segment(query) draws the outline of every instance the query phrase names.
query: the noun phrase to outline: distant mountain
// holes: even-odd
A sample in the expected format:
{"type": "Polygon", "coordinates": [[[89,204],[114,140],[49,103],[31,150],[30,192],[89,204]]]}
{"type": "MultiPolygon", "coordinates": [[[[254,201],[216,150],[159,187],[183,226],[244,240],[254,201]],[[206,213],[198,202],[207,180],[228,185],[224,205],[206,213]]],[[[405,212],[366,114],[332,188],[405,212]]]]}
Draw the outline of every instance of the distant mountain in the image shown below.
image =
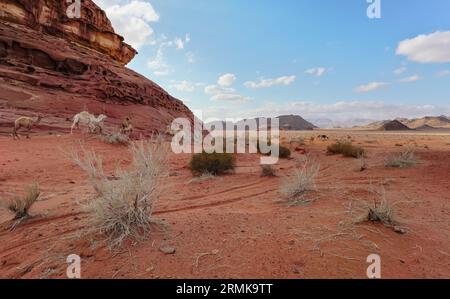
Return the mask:
{"type": "Polygon", "coordinates": [[[400,131],[413,130],[401,122],[397,120],[393,120],[382,125],[379,129],[379,130],[386,131],[400,131]]]}
{"type": "Polygon", "coordinates": [[[450,128],[450,120],[448,117],[444,116],[441,116],[437,117],[426,117],[418,119],[407,120],[401,122],[412,128],[416,128],[421,127],[427,125],[434,128],[450,128]]]}
{"type": "Polygon", "coordinates": [[[307,121],[300,116],[296,115],[284,115],[277,117],[279,120],[280,129],[289,130],[312,130],[318,127],[307,121]]]}
{"type": "MultiPolygon", "coordinates": [[[[307,121],[300,116],[296,115],[284,115],[282,116],[278,116],[279,122],[279,126],[281,130],[312,130],[318,127],[307,121]]],[[[243,123],[249,121],[246,119],[234,123],[222,121],[217,121],[207,124],[209,125],[214,124],[218,124],[222,123],[224,126],[230,127],[234,125],[243,125],[243,123]]],[[[259,118],[255,118],[257,124],[260,129],[267,129],[266,124],[270,126],[270,122],[265,118],[261,117],[259,118]],[[261,127],[260,125],[261,122],[261,127]]]]}
{"type": "MultiPolygon", "coordinates": [[[[450,129],[450,118],[446,116],[440,116],[436,117],[428,116],[426,117],[413,119],[399,118],[395,120],[412,129],[417,129],[422,127],[422,129],[427,128],[423,126],[428,126],[435,129],[446,128],[450,129]]],[[[390,120],[386,120],[380,121],[370,123],[366,125],[360,126],[357,128],[364,129],[377,129],[392,121],[390,120]]]]}

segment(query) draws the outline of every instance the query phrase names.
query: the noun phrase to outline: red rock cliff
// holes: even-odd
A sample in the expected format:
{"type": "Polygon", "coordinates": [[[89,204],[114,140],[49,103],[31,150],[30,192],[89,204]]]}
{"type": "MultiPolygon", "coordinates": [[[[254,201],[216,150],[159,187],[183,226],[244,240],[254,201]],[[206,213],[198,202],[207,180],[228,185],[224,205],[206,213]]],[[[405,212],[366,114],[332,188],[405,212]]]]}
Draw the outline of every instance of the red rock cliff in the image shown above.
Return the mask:
{"type": "Polygon", "coordinates": [[[132,116],[138,131],[146,134],[152,132],[165,130],[166,126],[176,117],[187,117],[192,119],[192,112],[179,100],[174,98],[156,84],[124,66],[135,56],[136,52],[132,47],[123,42],[123,38],[115,33],[105,13],[90,0],[82,1],[81,17],[77,19],[69,19],[66,14],[67,6],[66,1],[52,0],[0,0],[0,126],[4,132],[17,115],[33,115],[39,113],[44,115],[43,126],[49,129],[58,130],[67,129],[73,115],[83,110],[107,114],[109,125],[118,124],[124,116],[132,116]]]}

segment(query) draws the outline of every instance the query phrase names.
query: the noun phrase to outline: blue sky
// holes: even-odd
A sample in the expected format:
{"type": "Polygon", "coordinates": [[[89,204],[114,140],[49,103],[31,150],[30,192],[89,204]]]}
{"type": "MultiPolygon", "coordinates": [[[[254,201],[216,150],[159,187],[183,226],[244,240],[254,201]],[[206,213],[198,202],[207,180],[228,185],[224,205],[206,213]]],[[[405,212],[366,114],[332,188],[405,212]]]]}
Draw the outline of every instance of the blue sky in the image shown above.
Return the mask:
{"type": "Polygon", "coordinates": [[[124,36],[126,41],[138,48],[139,54],[128,66],[159,84],[194,110],[202,110],[204,117],[239,118],[258,116],[274,116],[287,113],[299,114],[310,120],[322,121],[328,119],[353,124],[358,119],[381,119],[430,115],[450,114],[450,0],[381,0],[381,19],[369,19],[366,12],[369,4],[364,0],[114,0],[93,0],[105,9],[116,31],[124,36]]]}

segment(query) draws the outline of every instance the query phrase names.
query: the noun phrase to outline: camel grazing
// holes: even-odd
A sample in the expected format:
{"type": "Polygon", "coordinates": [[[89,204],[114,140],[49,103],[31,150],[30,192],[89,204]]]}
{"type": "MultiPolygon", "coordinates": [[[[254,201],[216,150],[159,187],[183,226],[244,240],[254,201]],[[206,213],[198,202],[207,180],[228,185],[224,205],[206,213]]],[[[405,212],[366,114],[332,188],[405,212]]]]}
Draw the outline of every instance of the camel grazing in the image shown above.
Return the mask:
{"type": "Polygon", "coordinates": [[[42,118],[39,114],[36,119],[35,119],[28,117],[21,117],[15,120],[14,125],[13,131],[12,136],[13,134],[13,139],[20,138],[17,132],[18,130],[22,128],[26,128],[27,130],[27,134],[26,136],[29,140],[29,134],[32,127],[40,122],[42,118]]]}
{"type": "Polygon", "coordinates": [[[133,126],[132,122],[131,117],[126,117],[123,121],[120,128],[120,133],[123,134],[127,135],[129,136],[133,131],[133,126]]]}
{"type": "Polygon", "coordinates": [[[71,134],[73,133],[73,129],[76,127],[78,130],[80,122],[87,124],[90,133],[95,133],[98,128],[102,134],[103,130],[103,121],[108,117],[102,114],[101,114],[97,117],[96,117],[88,112],[87,111],[83,111],[74,116],[73,121],[73,123],[71,127],[71,134]]]}

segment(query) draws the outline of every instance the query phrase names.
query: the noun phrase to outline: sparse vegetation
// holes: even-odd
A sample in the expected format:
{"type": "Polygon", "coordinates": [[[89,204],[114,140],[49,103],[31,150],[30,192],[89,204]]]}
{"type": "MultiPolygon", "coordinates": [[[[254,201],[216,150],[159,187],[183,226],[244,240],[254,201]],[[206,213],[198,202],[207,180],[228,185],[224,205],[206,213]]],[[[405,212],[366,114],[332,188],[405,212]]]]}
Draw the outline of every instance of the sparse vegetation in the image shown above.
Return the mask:
{"type": "Polygon", "coordinates": [[[227,153],[215,153],[217,152],[209,153],[203,152],[198,154],[193,155],[189,165],[190,170],[194,176],[200,176],[205,173],[208,173],[214,175],[220,175],[230,171],[234,170],[235,166],[235,159],[234,155],[227,153]]]}
{"type": "Polygon", "coordinates": [[[284,146],[280,145],[279,148],[279,157],[283,159],[287,159],[291,156],[291,152],[290,149],[284,146]]]}
{"type": "Polygon", "coordinates": [[[268,177],[275,177],[276,175],[276,170],[274,166],[269,164],[264,164],[266,165],[261,165],[261,169],[262,171],[261,176],[268,177]]]}
{"type": "Polygon", "coordinates": [[[355,146],[349,141],[341,140],[343,141],[338,141],[332,144],[327,147],[327,152],[330,154],[341,154],[346,157],[350,157],[357,158],[366,154],[364,149],[361,147],[355,146]]]}
{"type": "Polygon", "coordinates": [[[366,157],[363,155],[359,155],[361,156],[358,156],[359,165],[359,169],[361,172],[367,170],[368,167],[366,157]]]}
{"type": "Polygon", "coordinates": [[[109,144],[118,145],[128,145],[130,142],[130,140],[128,136],[124,134],[120,133],[113,133],[115,134],[102,135],[98,137],[101,140],[109,144]]]}
{"type": "Polygon", "coordinates": [[[8,209],[15,214],[14,220],[21,220],[29,217],[29,210],[33,204],[37,201],[40,195],[40,189],[38,183],[34,182],[28,187],[24,196],[22,197],[16,196],[12,199],[8,205],[8,209]]]}
{"type": "Polygon", "coordinates": [[[308,158],[300,168],[295,170],[294,176],[283,185],[281,189],[282,194],[286,196],[286,201],[291,205],[298,205],[310,203],[313,200],[307,196],[310,192],[317,191],[316,182],[316,177],[318,173],[321,165],[317,162],[308,158]]]}
{"type": "Polygon", "coordinates": [[[374,222],[378,222],[388,227],[393,227],[398,223],[395,219],[394,210],[392,205],[387,201],[385,191],[382,187],[379,192],[373,190],[372,193],[374,196],[372,205],[368,205],[364,210],[364,213],[356,219],[356,223],[366,222],[367,221],[374,222]]]}
{"type": "Polygon", "coordinates": [[[416,165],[417,164],[417,160],[415,156],[414,149],[410,148],[409,148],[398,154],[395,154],[388,157],[385,162],[385,166],[391,168],[403,168],[412,167],[416,165]]]}
{"type": "Polygon", "coordinates": [[[93,232],[105,234],[111,249],[119,247],[126,238],[130,237],[136,241],[144,240],[149,235],[151,224],[155,222],[152,218],[153,206],[159,195],[157,191],[158,184],[165,171],[167,149],[162,140],[152,140],[152,141],[132,143],[129,148],[132,158],[130,169],[125,171],[118,168],[115,175],[118,180],[110,179],[104,172],[101,158],[97,157],[94,152],[82,149],[82,153],[72,153],[72,157],[76,164],[80,167],[89,175],[89,179],[96,192],[96,198],[86,206],[90,216],[90,227],[93,232]]]}

